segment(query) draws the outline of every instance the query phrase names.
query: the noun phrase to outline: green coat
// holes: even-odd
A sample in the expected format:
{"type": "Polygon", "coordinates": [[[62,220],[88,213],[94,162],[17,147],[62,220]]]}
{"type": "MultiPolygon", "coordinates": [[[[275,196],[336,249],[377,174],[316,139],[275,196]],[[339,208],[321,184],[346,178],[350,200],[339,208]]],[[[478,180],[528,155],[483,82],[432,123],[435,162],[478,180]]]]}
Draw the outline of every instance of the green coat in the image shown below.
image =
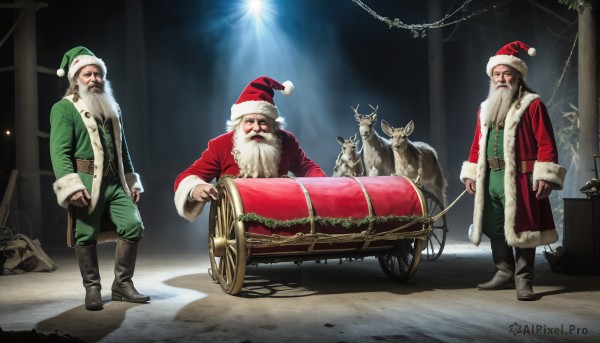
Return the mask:
{"type": "MultiPolygon", "coordinates": [[[[50,155],[56,179],[53,188],[56,194],[58,205],[67,208],[69,204],[67,199],[73,193],[87,188],[91,196],[91,203],[88,210],[91,213],[97,204],[103,178],[105,154],[102,145],[98,126],[94,117],[81,101],[74,103],[71,95],[64,98],[52,106],[50,117],[51,128],[50,133],[50,155]],[[91,185],[85,185],[75,168],[75,159],[94,160],[94,170],[91,185]]],[[[126,194],[130,195],[130,189],[136,188],[143,192],[143,188],[138,174],[134,170],[128,150],[122,125],[120,113],[118,118],[111,118],[113,128],[119,180],[126,194]]]]}

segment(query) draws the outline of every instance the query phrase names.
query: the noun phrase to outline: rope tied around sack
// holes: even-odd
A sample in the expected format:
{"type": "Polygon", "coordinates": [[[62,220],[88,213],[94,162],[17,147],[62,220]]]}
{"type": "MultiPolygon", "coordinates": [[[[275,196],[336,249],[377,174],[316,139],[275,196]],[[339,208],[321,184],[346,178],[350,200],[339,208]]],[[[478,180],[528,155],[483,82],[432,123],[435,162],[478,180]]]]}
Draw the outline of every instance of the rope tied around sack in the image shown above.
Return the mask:
{"type": "Polygon", "coordinates": [[[253,245],[280,245],[306,244],[325,243],[370,242],[382,240],[415,239],[425,240],[433,224],[450,210],[466,192],[465,190],[447,207],[442,211],[434,216],[378,216],[370,215],[363,218],[341,218],[314,216],[285,220],[281,220],[264,217],[254,213],[248,213],[237,216],[236,221],[247,223],[252,222],[274,229],[279,228],[288,228],[299,225],[311,225],[311,233],[305,233],[299,232],[291,236],[276,234],[268,235],[246,232],[247,243],[253,245]],[[356,233],[333,234],[319,233],[313,229],[314,225],[338,227],[349,229],[367,225],[369,229],[356,233]],[[386,224],[392,222],[399,222],[404,224],[385,232],[374,233],[372,229],[374,224],[386,224]],[[423,229],[406,232],[402,230],[419,223],[423,224],[423,229]]]}

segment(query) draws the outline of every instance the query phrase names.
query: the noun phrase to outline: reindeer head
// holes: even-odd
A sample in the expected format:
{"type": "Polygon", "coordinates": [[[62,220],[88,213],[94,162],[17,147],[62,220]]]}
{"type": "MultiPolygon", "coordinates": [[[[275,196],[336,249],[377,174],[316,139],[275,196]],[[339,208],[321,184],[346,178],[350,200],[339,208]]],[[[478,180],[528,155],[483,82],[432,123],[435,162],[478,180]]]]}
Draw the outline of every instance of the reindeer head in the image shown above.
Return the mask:
{"type": "Polygon", "coordinates": [[[391,137],[392,141],[391,140],[392,149],[395,151],[400,151],[406,149],[408,142],[408,136],[413,132],[414,128],[414,124],[412,120],[404,127],[396,128],[392,127],[387,121],[383,120],[382,119],[381,126],[384,133],[391,137]]]}
{"type": "Polygon", "coordinates": [[[357,157],[358,156],[357,151],[357,134],[355,133],[349,140],[345,140],[343,137],[339,136],[337,138],[338,141],[342,147],[342,153],[348,157],[348,158],[353,159],[357,157]]]}
{"type": "Polygon", "coordinates": [[[359,131],[363,139],[369,138],[373,134],[374,130],[374,126],[377,121],[377,114],[378,106],[376,107],[369,105],[373,111],[368,115],[361,115],[358,111],[359,104],[355,108],[351,107],[355,114],[355,118],[359,124],[359,131]]]}

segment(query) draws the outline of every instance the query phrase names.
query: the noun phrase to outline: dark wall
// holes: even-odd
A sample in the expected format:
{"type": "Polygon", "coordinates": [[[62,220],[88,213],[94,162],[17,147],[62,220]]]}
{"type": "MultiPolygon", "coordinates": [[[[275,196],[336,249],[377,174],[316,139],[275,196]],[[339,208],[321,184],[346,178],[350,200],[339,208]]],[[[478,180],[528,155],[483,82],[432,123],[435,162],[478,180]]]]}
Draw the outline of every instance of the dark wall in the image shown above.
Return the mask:
{"type": "MultiPolygon", "coordinates": [[[[417,127],[412,139],[429,142],[429,82],[427,38],[415,37],[407,30],[392,28],[374,18],[351,1],[293,0],[272,3],[279,6],[277,34],[285,36],[287,44],[277,50],[278,41],[272,41],[274,62],[282,55],[289,59],[286,69],[244,70],[244,63],[225,68],[228,52],[253,48],[244,45],[244,38],[239,32],[239,46],[223,47],[237,27],[229,12],[237,2],[180,0],[175,2],[155,1],[128,2],[139,5],[143,22],[140,33],[132,36],[132,8],[126,0],[93,1],[50,0],[47,7],[37,11],[38,65],[57,69],[65,51],[77,45],[84,45],[105,61],[117,99],[121,104],[131,152],[146,188],[140,207],[147,229],[146,239],[154,242],[190,245],[207,226],[205,219],[190,224],[176,215],[172,199],[174,178],[200,155],[209,139],[223,132],[230,107],[249,80],[245,73],[275,74],[282,78],[292,77],[298,91],[289,99],[276,98],[278,106],[285,111],[289,129],[295,133],[308,154],[330,174],[339,149],[335,136],[351,136],[358,129],[350,107],[360,104],[361,112],[367,112],[369,104],[379,105],[379,116],[395,126],[401,126],[412,119],[417,127]],[[140,75],[127,72],[136,67],[140,75]]],[[[488,83],[484,68],[488,58],[507,42],[521,40],[537,48],[537,57],[524,57],[530,72],[528,82],[546,101],[551,97],[562,72],[577,30],[577,14],[554,1],[490,1],[473,1],[454,19],[476,14],[458,24],[443,28],[444,70],[447,124],[448,197],[451,201],[463,190],[457,174],[471,144],[476,109],[487,93],[488,83]]],[[[64,242],[64,212],[57,206],[51,189],[52,177],[43,177],[44,243],[60,245],[64,242]]],[[[409,23],[427,23],[427,1],[422,1],[365,2],[382,15],[409,23]]],[[[63,95],[67,82],[53,75],[39,73],[39,103],[40,131],[49,132],[48,116],[52,104],[63,95]]],[[[0,73],[1,88],[2,128],[14,125],[13,71],[0,73]]],[[[550,106],[557,125],[562,125],[561,114],[574,101],[574,64],[559,89],[559,101],[550,106]]],[[[463,235],[471,217],[472,200],[464,198],[450,214],[451,230],[463,235]]],[[[0,69],[13,63],[13,43],[11,37],[0,49],[0,69]]],[[[14,10],[0,10],[0,32],[6,33],[14,21],[14,10]]],[[[2,136],[2,170],[11,169],[10,141],[2,136]]],[[[47,143],[41,141],[41,169],[50,170],[47,143]]],[[[453,10],[462,2],[443,0],[444,11],[453,10]]]]}

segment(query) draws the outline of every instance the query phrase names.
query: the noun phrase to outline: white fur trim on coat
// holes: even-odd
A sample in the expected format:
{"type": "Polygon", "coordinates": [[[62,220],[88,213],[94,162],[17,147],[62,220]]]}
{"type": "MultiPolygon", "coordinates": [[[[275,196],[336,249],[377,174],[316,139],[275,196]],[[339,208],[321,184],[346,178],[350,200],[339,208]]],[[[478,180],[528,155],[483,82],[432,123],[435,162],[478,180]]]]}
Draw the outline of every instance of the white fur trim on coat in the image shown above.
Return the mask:
{"type": "Polygon", "coordinates": [[[477,180],[477,166],[475,163],[467,162],[469,161],[464,161],[461,168],[460,175],[459,177],[462,182],[465,183],[466,179],[477,180]]]}
{"type": "Polygon", "coordinates": [[[509,245],[521,248],[533,248],[538,246],[550,244],[555,242],[559,239],[556,230],[532,231],[525,231],[517,234],[514,230],[509,232],[506,236],[506,240],[509,245]]]}
{"type": "Polygon", "coordinates": [[[192,202],[188,200],[189,194],[194,187],[201,184],[208,184],[196,175],[191,175],[184,178],[179,184],[174,196],[174,200],[175,206],[179,215],[191,222],[195,221],[200,215],[206,203],[198,202],[192,202]]]}
{"type": "Polygon", "coordinates": [[[138,173],[129,173],[125,175],[126,182],[130,190],[135,189],[139,189],[141,194],[143,191],[144,193],[144,189],[141,182],[140,177],[138,173]]]}
{"type": "MultiPolygon", "coordinates": [[[[465,183],[466,179],[476,180],[476,191],[475,196],[476,200],[475,202],[477,205],[477,198],[482,198],[483,192],[483,186],[480,186],[482,183],[478,177],[478,175],[481,175],[481,169],[478,163],[473,163],[468,161],[464,161],[462,165],[460,174],[459,179],[460,177],[461,182],[465,183]]],[[[481,213],[477,209],[475,205],[473,217],[473,222],[479,224],[477,225],[473,224],[469,226],[468,232],[468,236],[472,243],[477,246],[480,244],[481,240],[482,229],[481,220],[481,213]]],[[[483,175],[485,175],[485,168],[483,171],[483,175]]],[[[487,133],[483,134],[487,137],[487,133]]],[[[478,201],[484,201],[482,199],[478,201]]],[[[481,151],[479,155],[481,156],[481,151]]]]}
{"type": "Polygon", "coordinates": [[[563,167],[558,164],[551,162],[543,162],[537,161],[534,163],[533,176],[533,183],[534,185],[540,180],[546,181],[551,183],[552,188],[556,190],[562,190],[567,170],[563,167]]]}
{"type": "Polygon", "coordinates": [[[89,136],[94,157],[94,165],[95,167],[92,182],[90,195],[91,199],[90,205],[88,207],[88,213],[91,213],[94,209],[98,201],[102,181],[104,162],[104,157],[103,150],[98,130],[97,124],[93,116],[85,106],[82,101],[73,102],[73,96],[70,95],[65,98],[71,101],[80,114],[82,120],[86,127],[89,136]]]}
{"type": "Polygon", "coordinates": [[[64,176],[57,180],[53,184],[53,188],[55,193],[57,197],[57,202],[61,207],[68,208],[69,204],[67,198],[72,194],[79,191],[86,189],[86,188],[82,181],[80,176],[76,173],[72,173],[64,176]]]}
{"type": "MultiPolygon", "coordinates": [[[[75,107],[80,114],[88,132],[90,139],[94,157],[94,165],[99,167],[94,170],[94,176],[92,180],[91,195],[91,203],[88,209],[89,214],[93,211],[98,201],[104,172],[104,154],[102,146],[96,121],[91,113],[85,106],[82,101],[73,102],[73,95],[64,97],[72,102],[75,107]]],[[[129,187],[123,170],[121,128],[119,117],[112,117],[111,121],[113,125],[113,131],[115,144],[119,178],[121,185],[128,196],[131,195],[129,187]]]]}

